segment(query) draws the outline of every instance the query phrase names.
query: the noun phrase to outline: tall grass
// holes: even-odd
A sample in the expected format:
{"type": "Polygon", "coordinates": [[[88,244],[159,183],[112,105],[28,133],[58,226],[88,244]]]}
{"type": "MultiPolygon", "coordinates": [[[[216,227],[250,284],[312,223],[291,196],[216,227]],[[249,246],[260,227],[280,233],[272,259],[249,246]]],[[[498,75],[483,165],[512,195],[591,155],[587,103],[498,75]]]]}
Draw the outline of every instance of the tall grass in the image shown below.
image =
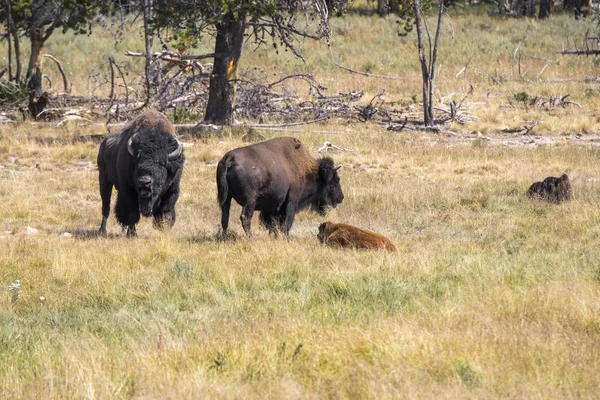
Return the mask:
{"type": "MultiPolygon", "coordinates": [[[[232,206],[231,227],[239,239],[225,242],[217,240],[220,218],[214,182],[217,162],[228,149],[247,144],[234,134],[198,139],[184,137],[186,160],[176,226],[168,232],[155,231],[148,220],[140,222],[137,239],[127,240],[111,215],[106,239],[95,235],[101,219],[95,162],[97,144],[80,141],[80,136],[101,133],[98,128],[74,125],[39,128],[30,123],[0,127],[0,392],[2,398],[140,398],[325,398],[596,398],[600,386],[600,273],[599,148],[566,141],[544,146],[504,146],[485,141],[461,142],[455,136],[390,133],[375,125],[341,121],[284,132],[258,131],[267,138],[280,134],[296,135],[313,151],[326,140],[356,150],[332,155],[340,164],[345,200],[324,219],[345,222],[384,233],[398,246],[398,253],[335,250],[321,246],[315,236],[323,218],[307,212],[299,213],[289,240],[272,238],[255,220],[253,241],[245,240],[238,218],[240,207],[232,206]],[[533,181],[567,171],[574,187],[574,200],[560,206],[527,199],[523,194],[533,181]],[[26,227],[38,229],[38,234],[27,234],[26,227]],[[7,290],[18,279],[19,290],[7,290]]],[[[522,125],[535,118],[545,121],[536,128],[549,135],[597,132],[595,109],[594,83],[557,81],[593,75],[593,61],[582,58],[562,58],[553,54],[565,32],[574,37],[585,32],[586,24],[558,14],[547,21],[499,19],[482,15],[455,15],[446,25],[438,91],[441,97],[475,88],[467,109],[480,120],[451,128],[462,134],[478,131],[490,136],[502,128],[522,125]],[[508,104],[515,92],[571,94],[584,108],[529,110],[508,104]],[[511,71],[512,56],[528,25],[530,35],[523,43],[522,78],[511,71]],[[553,61],[538,81],[539,60],[528,55],[553,61]],[[454,76],[472,58],[465,75],[454,76]]],[[[392,80],[362,78],[340,72],[330,61],[326,47],[305,42],[307,65],[262,49],[244,53],[243,63],[286,73],[309,70],[336,92],[364,87],[372,95],[385,88],[387,99],[408,102],[420,89],[413,40],[395,35],[393,19],[353,15],[333,20],[335,56],[348,67],[404,77],[392,80]]],[[[90,69],[103,66],[102,54],[116,54],[142,45],[134,33],[115,48],[109,34],[97,29],[93,49],[84,37],[53,35],[48,44],[48,52],[70,62],[75,91],[82,95],[90,69]]]]}
{"type": "MultiPolygon", "coordinates": [[[[127,240],[111,217],[108,239],[95,236],[101,213],[95,172],[73,159],[62,159],[64,152],[80,152],[91,162],[97,149],[75,142],[47,146],[33,156],[24,151],[15,166],[4,161],[0,183],[2,232],[0,263],[0,278],[6,288],[18,278],[22,283],[17,301],[7,289],[0,297],[3,324],[0,334],[0,385],[3,397],[29,397],[42,392],[51,397],[316,397],[506,397],[593,397],[598,388],[599,272],[597,244],[600,217],[595,179],[599,174],[596,148],[565,146],[513,149],[497,147],[426,145],[430,138],[388,133],[373,127],[364,126],[332,139],[358,151],[333,156],[344,165],[342,179],[346,200],[327,219],[347,222],[386,233],[399,247],[398,254],[335,250],[322,247],[315,236],[321,217],[301,212],[288,240],[271,238],[257,224],[253,241],[245,241],[237,219],[239,206],[232,211],[232,228],[240,238],[233,242],[217,242],[219,216],[214,182],[215,161],[226,149],[243,144],[239,139],[208,139],[188,148],[176,226],[169,233],[156,232],[146,219],[139,226],[139,239],[127,240]],[[565,169],[572,175],[575,200],[560,206],[526,200],[523,194],[530,182],[565,169]],[[39,233],[27,236],[25,226],[37,228],[39,233]],[[66,231],[75,235],[71,238],[60,236],[66,231]],[[46,167],[59,159],[61,166],[46,167]]],[[[330,137],[309,126],[300,137],[313,150],[330,137]]],[[[19,134],[12,143],[18,154],[31,144],[18,145],[19,134]]]]}

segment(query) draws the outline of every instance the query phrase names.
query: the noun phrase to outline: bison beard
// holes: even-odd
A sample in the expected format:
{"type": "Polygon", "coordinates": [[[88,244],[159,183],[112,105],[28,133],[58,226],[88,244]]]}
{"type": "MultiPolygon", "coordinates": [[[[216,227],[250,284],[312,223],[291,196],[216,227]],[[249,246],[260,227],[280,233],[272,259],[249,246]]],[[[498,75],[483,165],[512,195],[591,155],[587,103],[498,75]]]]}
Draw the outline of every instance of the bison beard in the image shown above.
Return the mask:
{"type": "Polygon", "coordinates": [[[153,216],[156,227],[172,226],[176,219],[175,206],[180,192],[180,182],[184,161],[184,157],[181,143],[174,136],[174,127],[165,116],[157,111],[146,111],[130,122],[121,130],[110,135],[101,143],[98,158],[99,178],[103,217],[100,232],[106,235],[106,224],[110,210],[110,202],[113,186],[117,189],[118,195],[115,210],[116,218],[122,226],[127,227],[127,236],[136,236],[136,226],[141,214],[146,217],[153,216]]]}
{"type": "Polygon", "coordinates": [[[319,227],[319,232],[317,236],[320,242],[335,248],[341,248],[346,247],[360,249],[384,249],[390,251],[398,251],[389,239],[383,235],[346,224],[329,222],[324,222],[319,227]]]}
{"type": "Polygon", "coordinates": [[[336,167],[331,158],[314,159],[299,140],[291,137],[282,137],[235,149],[225,154],[218,164],[217,173],[218,199],[222,212],[221,222],[224,234],[227,233],[231,200],[235,199],[242,207],[240,219],[245,232],[250,238],[251,234],[251,221],[254,211],[261,211],[260,221],[269,231],[276,234],[280,230],[287,235],[292,226],[296,213],[303,209],[310,208],[324,216],[328,207],[335,207],[342,202],[344,198],[338,173],[340,166],[336,167]]]}
{"type": "Polygon", "coordinates": [[[546,177],[543,182],[536,182],[531,185],[526,194],[531,198],[547,199],[549,202],[558,203],[571,200],[572,195],[572,191],[569,177],[565,174],[563,174],[559,177],[546,177]]]}

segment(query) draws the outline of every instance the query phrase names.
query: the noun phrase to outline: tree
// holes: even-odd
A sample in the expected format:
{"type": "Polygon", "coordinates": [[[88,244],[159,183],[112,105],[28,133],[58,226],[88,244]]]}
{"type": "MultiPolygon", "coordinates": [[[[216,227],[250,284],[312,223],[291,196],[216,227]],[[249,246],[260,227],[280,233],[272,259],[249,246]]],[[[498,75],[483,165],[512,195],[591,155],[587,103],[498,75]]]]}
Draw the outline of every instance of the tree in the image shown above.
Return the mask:
{"type": "Polygon", "coordinates": [[[434,126],[434,121],[433,110],[435,79],[438,46],[442,23],[442,16],[445,8],[442,0],[439,2],[437,22],[435,36],[433,43],[427,23],[424,17],[424,10],[431,9],[431,4],[428,0],[422,4],[420,0],[414,0],[410,10],[405,7],[401,7],[396,10],[402,20],[400,25],[401,35],[405,34],[413,29],[413,25],[416,26],[418,45],[418,51],[422,74],[423,92],[424,124],[427,126],[434,126]],[[429,60],[428,58],[425,49],[425,35],[427,36],[429,60]]]}
{"type": "Polygon", "coordinates": [[[553,0],[540,0],[538,18],[540,19],[544,19],[549,17],[552,11],[553,7],[553,0]]]}
{"type": "Polygon", "coordinates": [[[252,40],[258,45],[272,44],[277,52],[281,48],[289,50],[298,57],[303,58],[294,45],[297,36],[318,40],[329,36],[328,15],[328,4],[345,4],[344,0],[211,0],[157,0],[154,8],[155,14],[154,26],[157,31],[173,30],[179,34],[191,34],[199,41],[205,34],[215,37],[215,48],[214,53],[202,56],[214,60],[210,81],[208,102],[204,120],[219,124],[231,124],[233,120],[233,107],[235,96],[235,82],[237,78],[237,70],[245,38],[252,40]],[[306,25],[299,27],[298,17],[308,17],[306,25]]]}
{"type": "Polygon", "coordinates": [[[535,0],[499,0],[497,4],[498,4],[498,9],[500,14],[505,15],[517,17],[535,17],[536,10],[535,7],[535,0]]]}
{"type": "Polygon", "coordinates": [[[16,58],[19,59],[18,36],[25,35],[31,43],[31,49],[26,74],[27,85],[37,99],[42,95],[42,75],[41,62],[43,54],[43,49],[46,42],[56,29],[71,30],[81,34],[89,32],[91,18],[99,11],[107,11],[113,6],[109,0],[5,0],[6,6],[0,9],[0,20],[6,21],[15,43],[16,58]]]}

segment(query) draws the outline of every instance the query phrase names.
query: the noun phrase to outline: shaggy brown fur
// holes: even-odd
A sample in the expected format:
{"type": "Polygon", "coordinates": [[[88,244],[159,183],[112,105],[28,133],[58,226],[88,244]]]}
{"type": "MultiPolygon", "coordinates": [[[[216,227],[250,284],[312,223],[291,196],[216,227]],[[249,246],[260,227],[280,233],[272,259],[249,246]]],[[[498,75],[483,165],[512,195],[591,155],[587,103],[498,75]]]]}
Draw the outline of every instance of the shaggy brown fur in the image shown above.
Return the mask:
{"type": "Polygon", "coordinates": [[[543,194],[543,183],[540,181],[536,182],[534,182],[529,188],[527,192],[527,195],[531,198],[542,198],[543,194]]]}
{"type": "Polygon", "coordinates": [[[390,251],[398,251],[388,238],[380,234],[342,223],[324,222],[319,227],[319,232],[317,236],[321,243],[337,248],[347,247],[361,249],[384,249],[390,251]]]}
{"type": "Polygon", "coordinates": [[[344,200],[338,170],[331,158],[326,157],[315,160],[300,140],[290,137],[281,137],[232,150],[225,154],[217,166],[217,177],[218,199],[222,212],[221,221],[223,233],[227,232],[229,221],[230,206],[232,198],[242,206],[241,222],[245,232],[250,238],[252,216],[255,211],[261,211],[260,218],[262,224],[275,234],[279,231],[287,235],[292,226],[297,212],[304,209],[312,209],[324,216],[328,207],[335,207],[344,200]]]}
{"type": "Polygon", "coordinates": [[[570,200],[572,196],[572,190],[569,177],[565,174],[563,174],[559,177],[546,177],[543,182],[536,182],[529,187],[527,193],[530,198],[536,198],[545,199],[550,202],[559,203],[570,200]]]}
{"type": "Polygon", "coordinates": [[[127,124],[122,129],[107,136],[100,145],[97,161],[99,174],[100,193],[102,200],[102,220],[100,232],[106,235],[106,225],[109,214],[113,186],[118,192],[115,213],[120,224],[127,228],[127,236],[136,236],[136,225],[140,218],[140,213],[147,217],[153,216],[156,227],[172,226],[176,219],[175,207],[180,191],[180,182],[185,158],[183,154],[182,144],[174,137],[175,129],[166,116],[156,110],[147,110],[127,124]]]}

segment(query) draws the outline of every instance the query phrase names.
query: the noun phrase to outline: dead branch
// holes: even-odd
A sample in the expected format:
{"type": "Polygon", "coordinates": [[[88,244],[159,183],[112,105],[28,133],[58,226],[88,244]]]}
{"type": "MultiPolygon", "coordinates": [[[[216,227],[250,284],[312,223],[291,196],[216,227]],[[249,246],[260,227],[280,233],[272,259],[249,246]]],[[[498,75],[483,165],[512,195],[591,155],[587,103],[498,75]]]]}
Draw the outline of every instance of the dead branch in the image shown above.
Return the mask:
{"type": "Polygon", "coordinates": [[[339,68],[347,71],[353,73],[369,77],[372,77],[386,79],[403,79],[402,77],[374,74],[362,71],[358,71],[341,65],[334,60],[334,56],[330,48],[329,50],[330,52],[332,62],[339,68]]]}
{"type": "Polygon", "coordinates": [[[384,103],[383,97],[385,94],[385,90],[382,90],[380,93],[373,97],[369,104],[363,107],[361,106],[356,106],[359,111],[360,115],[364,122],[369,120],[377,113],[384,103]]]}
{"type": "Polygon", "coordinates": [[[585,50],[564,50],[556,52],[557,54],[570,55],[600,55],[600,49],[587,49],[585,50]]]}
{"type": "Polygon", "coordinates": [[[112,102],[114,98],[114,86],[115,88],[114,79],[114,58],[109,56],[108,58],[111,74],[110,76],[111,88],[109,96],[111,103],[108,108],[112,107],[112,102]]]}
{"type": "Polygon", "coordinates": [[[502,130],[502,132],[507,133],[515,133],[521,135],[528,135],[531,131],[534,128],[539,125],[542,121],[536,121],[530,126],[525,125],[521,128],[507,128],[502,130]]]}
{"type": "Polygon", "coordinates": [[[387,126],[387,130],[398,132],[404,129],[413,131],[417,131],[431,133],[440,133],[449,129],[449,125],[439,126],[436,125],[432,126],[409,126],[407,125],[399,127],[391,124],[391,125],[387,126]]]}
{"type": "MultiPolygon", "coordinates": [[[[201,55],[183,55],[170,51],[164,51],[162,52],[156,52],[152,53],[152,57],[162,59],[166,61],[177,62],[181,62],[189,60],[195,60],[211,58],[215,57],[214,53],[205,54],[201,55]]],[[[141,57],[146,57],[146,53],[126,51],[125,54],[126,56],[141,57]]]]}
{"type": "Polygon", "coordinates": [[[467,70],[467,68],[469,65],[472,59],[472,56],[467,62],[465,66],[456,74],[455,79],[456,79],[467,70]]]}
{"type": "Polygon", "coordinates": [[[538,80],[542,74],[549,65],[547,62],[541,70],[536,77],[538,80]]]}
{"type": "Polygon", "coordinates": [[[239,124],[242,126],[257,128],[281,127],[285,127],[305,125],[319,122],[327,120],[331,117],[328,116],[324,116],[326,117],[318,118],[313,120],[300,122],[287,123],[273,124],[239,124]]]}
{"type": "Polygon", "coordinates": [[[513,54],[511,66],[513,76],[514,74],[514,63],[517,56],[518,54],[518,70],[519,78],[523,79],[522,78],[521,71],[521,58],[522,52],[521,47],[524,43],[524,42],[527,37],[528,32],[530,28],[528,25],[525,30],[522,38],[518,45],[513,54]]]}
{"type": "Polygon", "coordinates": [[[56,127],[59,127],[67,122],[76,120],[80,121],[84,121],[91,125],[95,123],[94,122],[88,119],[82,117],[78,115],[67,115],[66,117],[57,124],[56,123],[56,127]]]}
{"type": "Polygon", "coordinates": [[[52,81],[50,77],[46,74],[42,74],[42,80],[45,79],[48,81],[49,87],[51,90],[52,86],[52,81]]]}
{"type": "Polygon", "coordinates": [[[354,152],[355,150],[347,148],[337,145],[333,144],[329,141],[325,141],[323,145],[317,150],[315,151],[320,153],[323,152],[328,152],[329,150],[333,151],[350,152],[354,152]]]}
{"type": "Polygon", "coordinates": [[[61,73],[63,80],[63,84],[65,93],[70,93],[70,89],[69,89],[67,76],[63,67],[59,60],[55,57],[49,54],[44,54],[44,57],[48,57],[56,63],[60,73],[61,73]]]}
{"type": "Polygon", "coordinates": [[[582,108],[581,104],[573,101],[564,100],[571,95],[570,94],[566,94],[568,95],[560,96],[549,96],[549,100],[541,103],[540,107],[563,107],[570,104],[578,106],[580,108],[582,108]]]}
{"type": "Polygon", "coordinates": [[[403,130],[406,126],[408,122],[408,117],[405,117],[405,118],[402,124],[400,125],[396,125],[392,124],[388,125],[386,129],[389,130],[399,132],[403,130]]]}

